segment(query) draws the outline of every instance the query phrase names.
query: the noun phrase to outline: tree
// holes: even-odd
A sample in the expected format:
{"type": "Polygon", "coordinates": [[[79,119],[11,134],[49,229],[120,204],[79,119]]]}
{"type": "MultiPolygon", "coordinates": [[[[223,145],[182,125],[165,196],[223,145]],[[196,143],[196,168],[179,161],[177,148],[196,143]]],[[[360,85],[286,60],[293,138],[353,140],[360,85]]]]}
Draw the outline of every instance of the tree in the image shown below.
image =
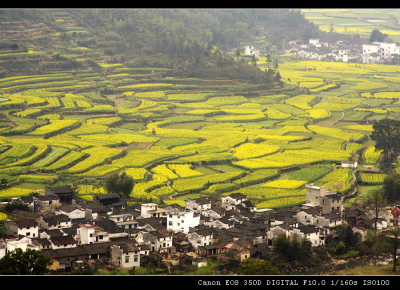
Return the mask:
{"type": "Polygon", "coordinates": [[[382,189],[376,189],[378,190],[374,190],[369,200],[370,204],[370,210],[371,208],[374,212],[375,220],[375,229],[377,229],[377,224],[380,212],[383,207],[387,205],[387,200],[383,197],[384,194],[382,189]]]}
{"type": "Polygon", "coordinates": [[[377,29],[374,29],[371,34],[369,39],[370,43],[375,42],[384,42],[385,38],[389,35],[388,34],[384,34],[377,29]]]}
{"type": "Polygon", "coordinates": [[[393,267],[392,271],[395,272],[396,272],[397,257],[397,251],[399,247],[399,240],[400,232],[400,228],[396,226],[388,231],[390,235],[388,238],[389,238],[389,243],[392,249],[393,257],[393,267]]]}
{"type": "Polygon", "coordinates": [[[49,267],[52,263],[52,259],[43,255],[39,251],[31,249],[24,251],[20,248],[18,248],[13,251],[5,255],[0,261],[0,275],[43,275],[49,272],[49,267]]]}
{"type": "Polygon", "coordinates": [[[117,193],[124,196],[129,197],[132,191],[134,186],[134,182],[133,178],[128,175],[124,172],[120,174],[116,173],[112,174],[106,178],[105,178],[104,182],[104,186],[108,194],[109,193],[117,193]]]}
{"type": "Polygon", "coordinates": [[[14,210],[19,209],[17,210],[30,211],[31,213],[32,209],[28,205],[18,201],[13,201],[15,202],[10,202],[6,204],[3,211],[7,213],[12,213],[14,210]]]}
{"type": "Polygon", "coordinates": [[[283,275],[283,273],[269,261],[267,260],[263,260],[252,258],[248,258],[241,262],[237,274],[242,275],[283,275]]]}
{"type": "Polygon", "coordinates": [[[311,250],[309,246],[309,242],[306,238],[300,239],[299,234],[293,234],[290,238],[285,235],[286,234],[282,234],[274,239],[272,248],[274,252],[280,256],[284,260],[288,262],[303,261],[307,259],[311,253],[311,250]]]}
{"type": "Polygon", "coordinates": [[[400,195],[400,174],[396,173],[395,173],[387,175],[383,181],[382,192],[383,193],[385,198],[390,202],[392,202],[398,199],[400,195]]]}
{"type": "Polygon", "coordinates": [[[396,161],[400,153],[400,120],[384,119],[373,125],[374,130],[370,136],[370,138],[376,142],[375,147],[378,150],[383,150],[383,157],[380,162],[381,168],[385,173],[390,172],[393,168],[392,163],[396,161]]]}

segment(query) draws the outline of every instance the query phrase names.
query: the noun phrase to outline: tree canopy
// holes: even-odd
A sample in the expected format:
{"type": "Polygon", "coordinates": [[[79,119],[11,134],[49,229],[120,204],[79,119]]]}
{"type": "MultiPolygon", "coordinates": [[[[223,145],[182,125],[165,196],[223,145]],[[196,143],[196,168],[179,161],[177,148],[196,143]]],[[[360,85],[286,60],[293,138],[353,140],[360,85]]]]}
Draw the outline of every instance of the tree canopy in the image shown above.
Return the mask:
{"type": "Polygon", "coordinates": [[[20,248],[18,248],[13,251],[5,255],[0,261],[0,275],[41,275],[45,274],[49,272],[49,267],[52,262],[51,258],[45,256],[38,251],[32,249],[28,249],[24,251],[20,248]]]}
{"type": "Polygon", "coordinates": [[[382,192],[383,192],[385,198],[390,202],[392,202],[398,200],[400,196],[400,174],[396,173],[395,173],[388,175],[384,180],[382,188],[382,192]]]}
{"type": "Polygon", "coordinates": [[[105,178],[104,182],[104,186],[107,192],[110,193],[117,193],[124,196],[129,197],[129,196],[132,192],[132,190],[134,186],[134,181],[132,177],[123,172],[122,174],[116,173],[112,174],[106,178],[105,178]]]}
{"type": "Polygon", "coordinates": [[[263,260],[252,258],[248,258],[241,262],[237,274],[242,275],[282,275],[283,273],[269,261],[267,260],[263,260]]]}
{"type": "Polygon", "coordinates": [[[391,119],[383,119],[373,125],[374,130],[370,136],[370,138],[376,142],[375,147],[378,150],[383,150],[383,157],[380,162],[382,170],[386,172],[391,171],[392,167],[392,163],[396,161],[400,153],[400,121],[391,119]]]}
{"type": "Polygon", "coordinates": [[[379,29],[374,29],[371,34],[369,40],[371,43],[374,42],[384,42],[386,37],[388,37],[388,34],[385,34],[378,30],[379,29]]]}

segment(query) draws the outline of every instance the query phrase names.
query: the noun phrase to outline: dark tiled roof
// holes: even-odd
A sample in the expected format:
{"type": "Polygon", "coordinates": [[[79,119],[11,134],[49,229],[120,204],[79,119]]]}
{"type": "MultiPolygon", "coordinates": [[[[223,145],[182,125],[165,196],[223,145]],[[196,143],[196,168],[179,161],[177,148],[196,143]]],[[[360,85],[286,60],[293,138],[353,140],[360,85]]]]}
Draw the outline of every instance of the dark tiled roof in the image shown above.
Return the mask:
{"type": "Polygon", "coordinates": [[[53,244],[57,246],[61,245],[70,244],[77,244],[77,242],[72,236],[66,235],[68,236],[51,237],[50,240],[53,244]]]}
{"type": "Polygon", "coordinates": [[[31,219],[25,219],[21,220],[15,221],[16,224],[20,229],[25,228],[32,227],[36,227],[38,226],[36,221],[35,221],[31,219]]]}

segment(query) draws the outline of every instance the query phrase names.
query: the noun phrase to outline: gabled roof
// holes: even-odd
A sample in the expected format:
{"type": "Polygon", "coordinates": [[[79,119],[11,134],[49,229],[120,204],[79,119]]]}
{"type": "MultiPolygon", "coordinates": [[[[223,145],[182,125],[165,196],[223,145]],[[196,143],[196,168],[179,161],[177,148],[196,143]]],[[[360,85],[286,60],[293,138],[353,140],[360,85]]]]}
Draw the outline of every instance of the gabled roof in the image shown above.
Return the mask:
{"type": "Polygon", "coordinates": [[[69,185],[63,185],[65,186],[55,187],[46,187],[46,192],[50,192],[54,194],[66,194],[73,193],[73,188],[69,185]]]}
{"type": "Polygon", "coordinates": [[[73,212],[75,210],[83,210],[79,208],[70,204],[67,204],[63,203],[59,209],[61,211],[69,213],[69,212],[73,212]]]}
{"type": "Polygon", "coordinates": [[[31,219],[25,219],[21,220],[15,221],[15,224],[19,227],[17,228],[23,229],[21,228],[36,227],[38,226],[37,222],[31,219]]]}
{"type": "Polygon", "coordinates": [[[195,203],[200,205],[209,204],[212,202],[205,197],[200,197],[195,199],[195,203]]]}
{"type": "Polygon", "coordinates": [[[237,200],[242,200],[247,198],[247,195],[245,195],[241,193],[234,193],[228,196],[230,197],[237,200]]]}
{"type": "Polygon", "coordinates": [[[306,234],[316,233],[320,231],[318,228],[312,225],[307,225],[305,226],[300,226],[298,229],[302,232],[306,234]]]}
{"type": "Polygon", "coordinates": [[[68,235],[67,236],[51,237],[50,236],[50,240],[54,245],[58,246],[60,245],[71,244],[77,244],[77,242],[72,236],[68,235]]]}
{"type": "Polygon", "coordinates": [[[115,222],[111,220],[104,220],[102,221],[95,221],[95,225],[98,226],[104,230],[109,233],[121,233],[125,231],[121,228],[122,227],[117,226],[115,222]]]}
{"type": "Polygon", "coordinates": [[[50,230],[46,229],[42,231],[44,232],[48,235],[52,237],[59,237],[64,235],[62,231],[60,229],[56,229],[50,230]]]}
{"type": "Polygon", "coordinates": [[[70,222],[71,220],[67,215],[63,214],[59,214],[51,217],[47,217],[43,219],[48,225],[57,225],[62,222],[70,222]]]}
{"type": "Polygon", "coordinates": [[[139,249],[135,244],[131,243],[126,243],[128,244],[123,244],[119,245],[120,248],[123,252],[124,253],[136,252],[140,250],[139,249]]]}

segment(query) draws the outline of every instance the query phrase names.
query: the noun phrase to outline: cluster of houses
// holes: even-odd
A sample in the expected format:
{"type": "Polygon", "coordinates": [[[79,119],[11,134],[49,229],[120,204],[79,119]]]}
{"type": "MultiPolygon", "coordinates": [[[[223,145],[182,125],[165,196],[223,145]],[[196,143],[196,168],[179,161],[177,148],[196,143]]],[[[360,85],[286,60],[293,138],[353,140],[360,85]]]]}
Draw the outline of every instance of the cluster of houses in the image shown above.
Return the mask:
{"type": "Polygon", "coordinates": [[[298,40],[290,41],[289,44],[290,48],[285,51],[288,53],[292,53],[302,59],[310,59],[343,62],[370,63],[393,63],[394,59],[399,59],[400,55],[400,46],[395,43],[375,42],[359,45],[346,43],[345,41],[338,41],[337,43],[333,44],[321,41],[317,38],[310,38],[308,43],[304,44],[303,41],[298,40]]]}
{"type": "MultiPolygon", "coordinates": [[[[364,211],[355,206],[344,210],[343,199],[334,191],[308,184],[305,204],[275,211],[257,209],[245,194],[235,193],[214,200],[204,197],[187,200],[185,207],[175,204],[164,206],[154,203],[146,203],[130,206],[117,194],[100,194],[91,202],[77,202],[74,191],[70,186],[48,187],[45,195],[21,197],[17,200],[30,206],[33,211],[14,210],[11,219],[4,222],[8,232],[0,238],[0,258],[17,248],[25,250],[34,249],[51,258],[53,262],[51,270],[65,271],[111,267],[117,268],[122,267],[131,269],[136,267],[147,266],[152,263],[160,267],[165,266],[172,272],[174,267],[199,266],[205,265],[205,258],[212,257],[222,258],[227,256],[242,261],[247,258],[267,259],[272,254],[271,243],[279,234],[285,234],[289,237],[296,234],[300,237],[306,237],[312,246],[321,246],[335,238],[335,228],[341,225],[349,225],[361,233],[374,226],[375,219],[368,217],[364,211]]],[[[380,218],[379,227],[387,227],[387,219],[380,218]]]]}

